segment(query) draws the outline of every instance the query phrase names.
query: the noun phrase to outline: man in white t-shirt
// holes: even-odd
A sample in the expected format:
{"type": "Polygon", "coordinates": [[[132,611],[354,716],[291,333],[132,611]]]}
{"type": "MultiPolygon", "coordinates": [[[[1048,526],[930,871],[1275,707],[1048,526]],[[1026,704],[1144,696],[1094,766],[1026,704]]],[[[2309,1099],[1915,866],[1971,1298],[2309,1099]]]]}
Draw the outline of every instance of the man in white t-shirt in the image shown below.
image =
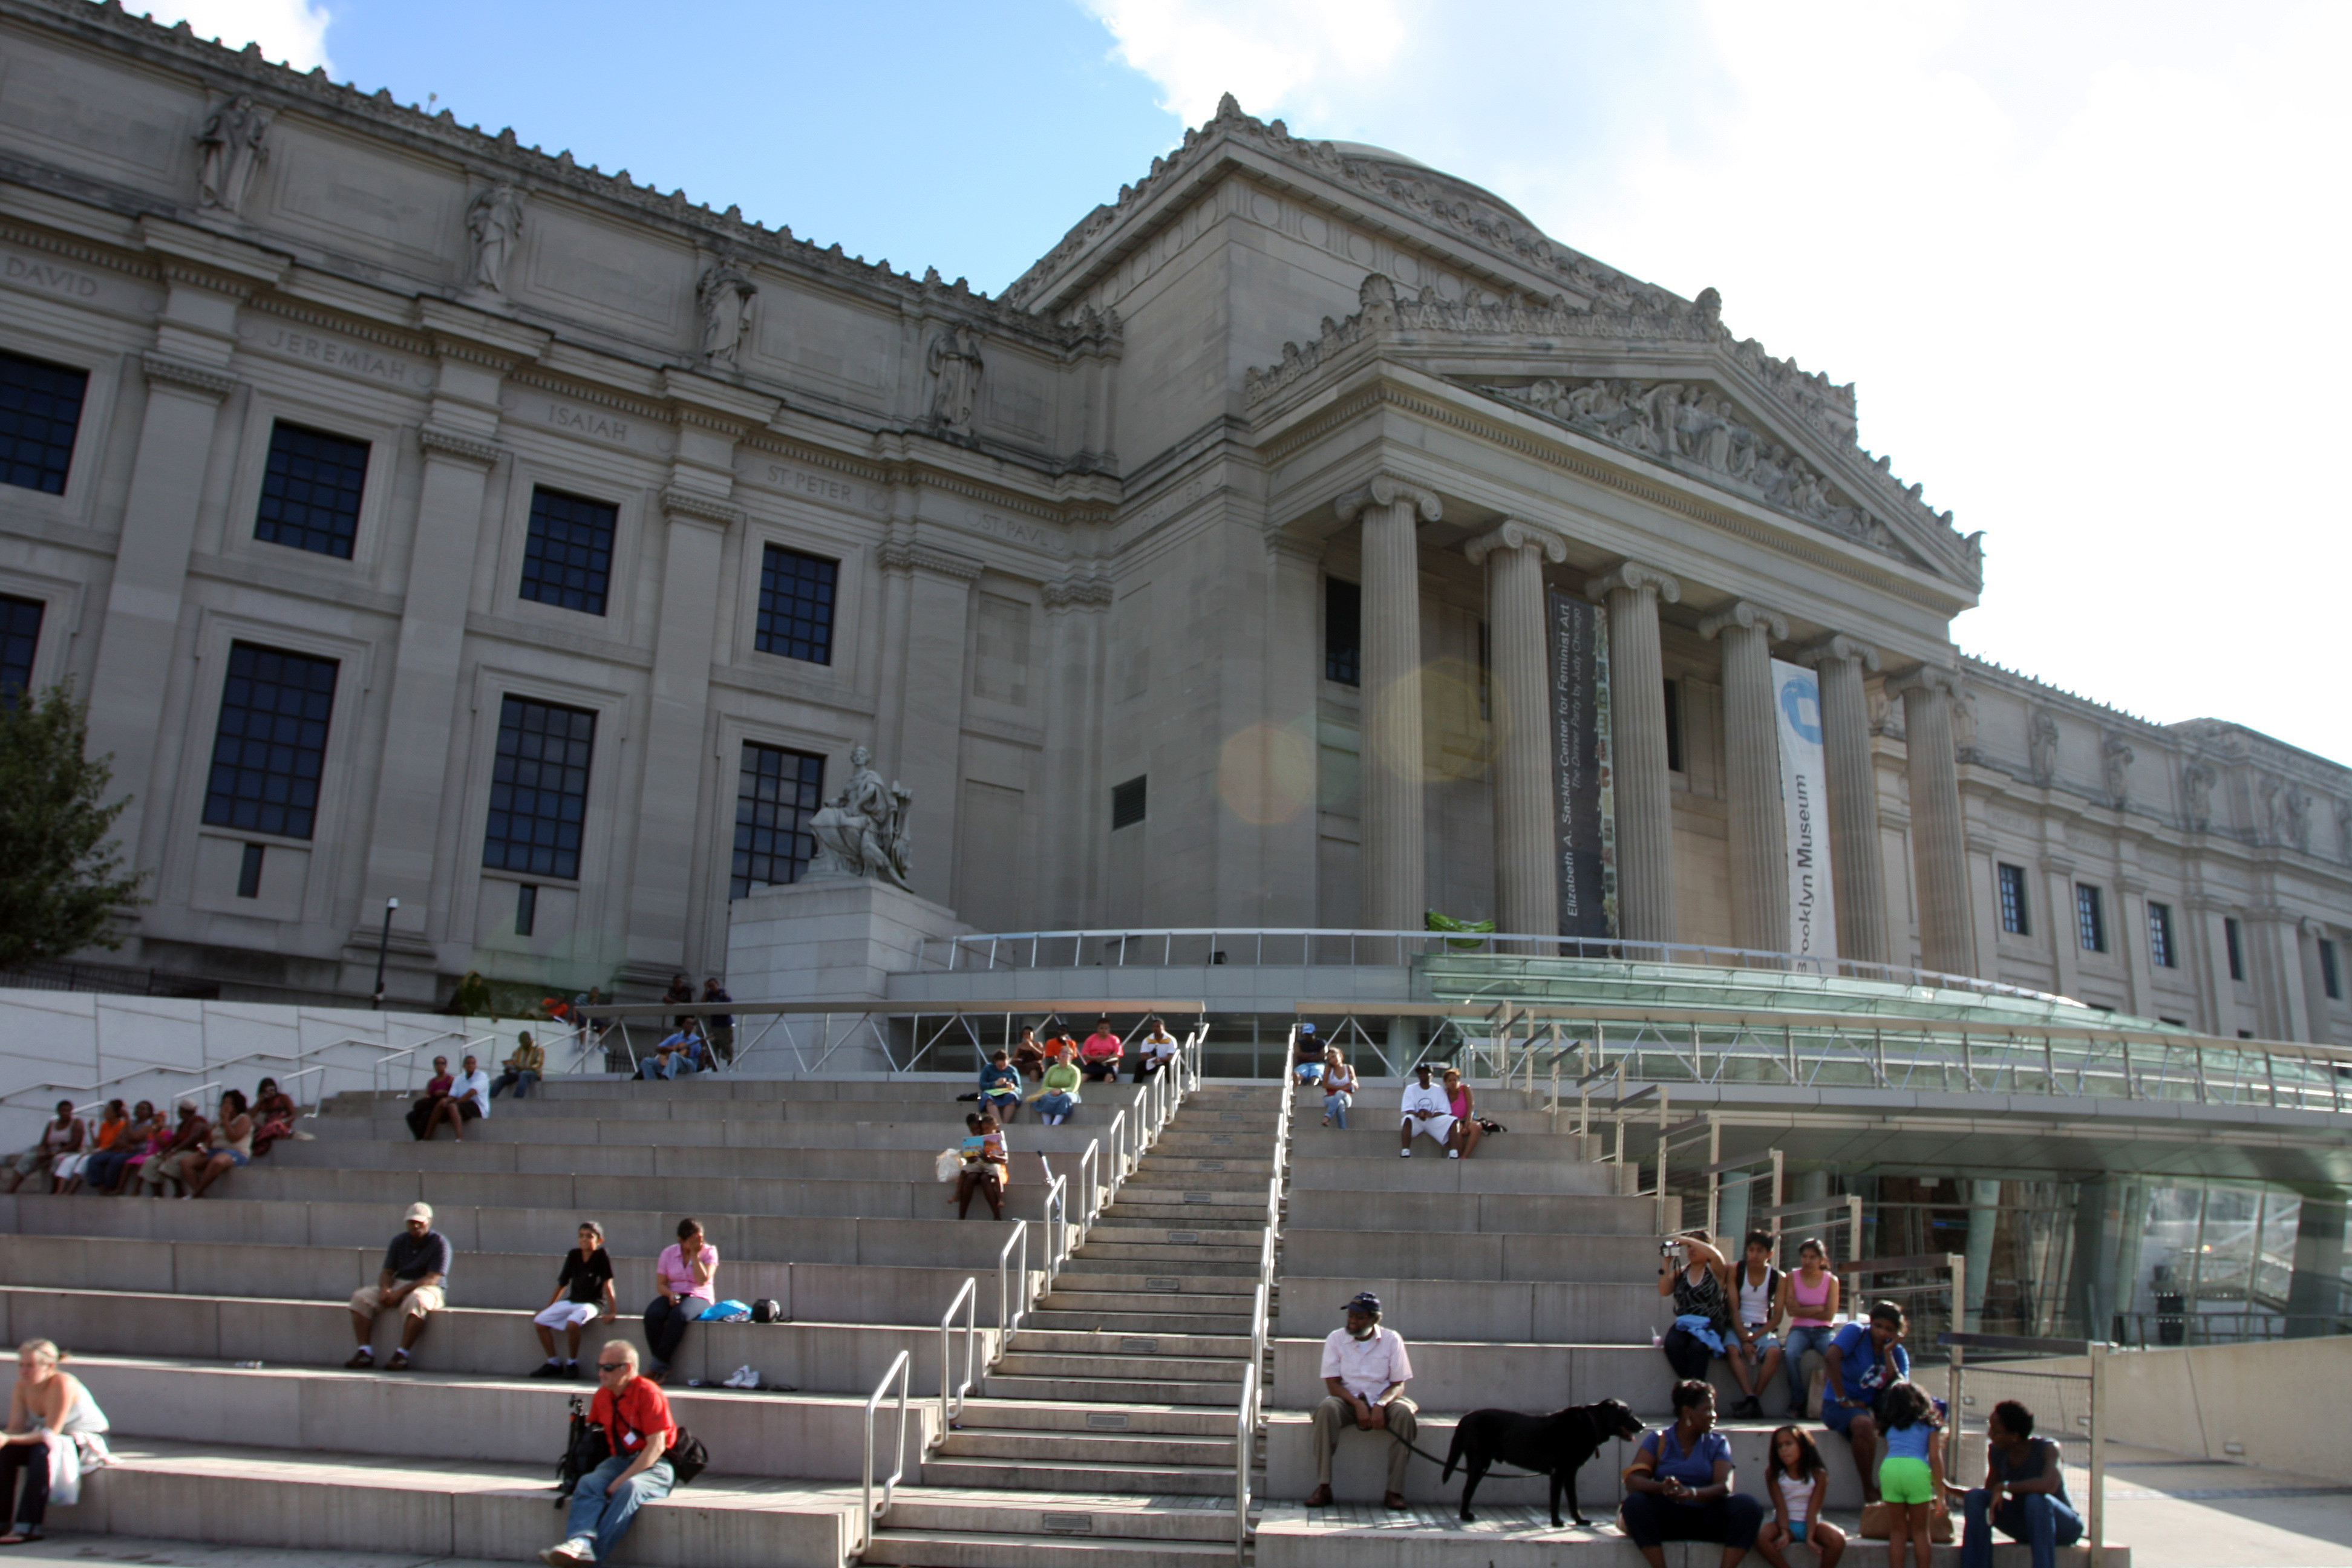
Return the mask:
{"type": "Polygon", "coordinates": [[[1333,1331],[1325,1341],[1320,1369],[1328,1394],[1312,1414],[1318,1464],[1318,1486],[1306,1500],[1307,1507],[1323,1507],[1332,1502],[1331,1458],[1341,1434],[1349,1428],[1380,1435],[1388,1443],[1386,1507],[1399,1510],[1406,1506],[1402,1491],[1404,1472],[1417,1428],[1415,1404],[1401,1394],[1413,1373],[1402,1338],[1380,1325],[1381,1303],[1376,1294],[1362,1292],[1345,1304],[1346,1328],[1333,1331]]]}
{"type": "Polygon", "coordinates": [[[1140,1042],[1139,1053],[1134,1070],[1133,1082],[1143,1083],[1153,1074],[1163,1069],[1172,1061],[1179,1045],[1160,1018],[1154,1017],[1149,1021],[1149,1030],[1140,1042]]]}
{"type": "Polygon", "coordinates": [[[423,1138],[430,1140],[438,1125],[445,1121],[450,1126],[455,1142],[462,1142],[464,1123],[488,1116],[490,1107],[491,1077],[479,1065],[477,1058],[469,1054],[464,1059],[464,1071],[453,1081],[448,1093],[435,1109],[426,1123],[423,1138]]]}
{"type": "Polygon", "coordinates": [[[1413,1068],[1417,1081],[1404,1089],[1402,1105],[1401,1157],[1411,1157],[1412,1142],[1416,1135],[1427,1135],[1453,1158],[1459,1158],[1459,1151],[1451,1146],[1455,1124],[1450,1102],[1442,1088],[1432,1083],[1430,1065],[1423,1063],[1413,1068]]]}

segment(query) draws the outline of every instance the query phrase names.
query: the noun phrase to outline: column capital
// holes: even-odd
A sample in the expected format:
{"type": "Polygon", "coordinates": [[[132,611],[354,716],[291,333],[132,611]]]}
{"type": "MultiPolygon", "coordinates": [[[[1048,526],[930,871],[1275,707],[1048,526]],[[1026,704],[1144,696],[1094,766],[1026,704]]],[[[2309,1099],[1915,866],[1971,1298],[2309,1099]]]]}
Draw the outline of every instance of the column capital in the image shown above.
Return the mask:
{"type": "Polygon", "coordinates": [[[713,525],[723,531],[747,521],[745,510],[715,499],[669,486],[660,492],[658,502],[661,511],[672,520],[684,519],[713,525]]]}
{"type": "Polygon", "coordinates": [[[965,581],[976,581],[986,566],[979,560],[924,544],[891,539],[877,548],[877,562],[885,573],[909,574],[919,571],[965,581]]]}
{"type": "Polygon", "coordinates": [[[1626,560],[1609,571],[1587,581],[1584,591],[1588,597],[1600,598],[1613,591],[1653,593],[1667,603],[1678,603],[1681,596],[1681,586],[1678,580],[1664,572],[1633,560],[1626,560]]]}
{"type": "Polygon", "coordinates": [[[143,375],[150,385],[165,385],[217,400],[223,399],[241,384],[236,375],[221,369],[199,365],[150,351],[141,354],[143,375]]]}
{"type": "Polygon", "coordinates": [[[1913,692],[1939,691],[1948,698],[1957,698],[1960,680],[1955,672],[1937,666],[1922,663],[1912,669],[1890,678],[1886,683],[1886,689],[1890,696],[1906,696],[1913,692]]]}
{"type": "Polygon", "coordinates": [[[1532,550],[1557,565],[1566,560],[1566,542],[1557,531],[1544,525],[1515,518],[1507,520],[1494,529],[1469,540],[1463,548],[1472,564],[1483,564],[1488,555],[1498,550],[1532,550]]]}
{"type": "Polygon", "coordinates": [[[1866,672],[1875,673],[1882,668],[1879,655],[1874,647],[1843,633],[1829,633],[1796,650],[1794,662],[1815,668],[1829,662],[1859,660],[1866,672]]]}
{"type": "Polygon", "coordinates": [[[476,465],[485,469],[493,467],[503,454],[503,448],[495,443],[478,439],[428,424],[418,428],[418,445],[428,458],[446,458],[476,465]]]}
{"type": "Polygon", "coordinates": [[[1700,621],[1699,633],[1703,639],[1714,639],[1727,627],[1735,626],[1744,630],[1763,629],[1769,639],[1786,639],[1790,633],[1786,617],[1779,613],[1748,600],[1739,600],[1709,614],[1700,621]]]}
{"type": "Polygon", "coordinates": [[[1341,521],[1351,521],[1372,505],[1387,506],[1409,501],[1415,507],[1420,521],[1437,521],[1443,517],[1442,503],[1433,493],[1400,477],[1381,472],[1365,486],[1340,498],[1335,505],[1341,521]]]}
{"type": "Polygon", "coordinates": [[[1114,595],[1110,583],[1099,577],[1088,575],[1072,575],[1043,584],[1041,594],[1046,612],[1050,615],[1069,611],[1097,612],[1110,608],[1114,595]]]}

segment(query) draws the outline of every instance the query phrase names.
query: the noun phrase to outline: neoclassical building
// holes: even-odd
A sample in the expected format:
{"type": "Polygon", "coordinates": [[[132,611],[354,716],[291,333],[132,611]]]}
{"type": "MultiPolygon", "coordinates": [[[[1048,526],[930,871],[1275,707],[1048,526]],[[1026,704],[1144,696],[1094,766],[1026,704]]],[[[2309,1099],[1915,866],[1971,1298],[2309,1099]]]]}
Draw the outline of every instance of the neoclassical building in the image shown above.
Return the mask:
{"type": "Polygon", "coordinates": [[[976,930],[1420,926],[1428,910],[1517,932],[1820,954],[1994,978],[2226,1036],[2345,1039],[2341,942],[2352,924],[2352,774],[2225,721],[2155,725],[1958,654],[1948,624],[1984,590],[1984,552],[1859,442],[1855,393],[1735,335],[1713,290],[1685,300],[1550,240],[1501,198],[1380,148],[1299,140],[1231,102],[997,298],[858,258],[527,146],[79,0],[0,0],[1,683],[77,682],[131,805],[120,830],[153,897],[126,924],[133,962],[267,989],[365,994],[389,898],[393,994],[438,997],[463,971],[635,993],[724,963],[730,899],[806,868],[809,818],[863,743],[903,795],[912,888],[976,930]]]}

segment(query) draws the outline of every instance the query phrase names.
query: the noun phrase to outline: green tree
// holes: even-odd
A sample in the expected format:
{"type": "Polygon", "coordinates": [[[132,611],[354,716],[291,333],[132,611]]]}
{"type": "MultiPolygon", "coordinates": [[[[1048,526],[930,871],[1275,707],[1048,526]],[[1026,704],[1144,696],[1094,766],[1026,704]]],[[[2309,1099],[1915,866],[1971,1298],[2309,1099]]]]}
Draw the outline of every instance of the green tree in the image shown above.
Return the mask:
{"type": "Polygon", "coordinates": [[[123,859],[108,834],[131,797],[103,803],[111,778],[110,757],[89,758],[85,755],[87,707],[66,683],[38,694],[6,693],[0,702],[0,972],[65,955],[93,945],[112,949],[121,944],[109,926],[112,910],[137,903],[143,873],[125,874],[123,859]]]}

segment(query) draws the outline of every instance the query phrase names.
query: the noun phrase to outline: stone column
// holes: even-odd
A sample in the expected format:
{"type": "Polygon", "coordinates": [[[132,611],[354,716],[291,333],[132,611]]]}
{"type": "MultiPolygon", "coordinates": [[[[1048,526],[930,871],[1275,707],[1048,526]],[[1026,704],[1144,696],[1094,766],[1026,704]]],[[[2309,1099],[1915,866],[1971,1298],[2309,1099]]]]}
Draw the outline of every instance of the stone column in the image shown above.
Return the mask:
{"type": "Polygon", "coordinates": [[[1671,786],[1668,773],[1663,670],[1657,602],[1679,602],[1680,583],[1661,571],[1630,561],[1587,584],[1587,596],[1605,596],[1609,613],[1612,755],[1620,897],[1620,934],[1634,942],[1672,942],[1678,937],[1674,905],[1671,786]]]}
{"type": "Polygon", "coordinates": [[[152,868],[161,858],[163,813],[150,806],[169,800],[172,792],[157,765],[157,737],[163,728],[168,676],[173,666],[195,523],[221,403],[239,384],[227,372],[150,353],[143,359],[147,397],[103,616],[98,625],[98,652],[89,689],[88,753],[112,756],[111,794],[131,796],[113,829],[133,868],[152,868]]]}
{"type": "Polygon", "coordinates": [[[2313,1043],[2334,1044],[2332,1020],[2323,969],[2319,962],[2318,944],[2328,937],[2328,928],[2320,921],[2307,917],[2299,922],[2298,944],[2305,1001],[2306,1038],[2313,1043]]]}
{"type": "Polygon", "coordinates": [[[1951,707],[1958,682],[1949,671],[1924,665],[1889,683],[1889,690],[1904,699],[1912,808],[1912,840],[1924,968],[1968,976],[1976,973],[1963,816],[1958,790],[1957,753],[1951,726],[1951,707]]]}
{"type": "Polygon", "coordinates": [[[1555,936],[1559,929],[1556,813],[1552,773],[1547,618],[1543,563],[1565,562],[1565,542],[1550,530],[1518,520],[1509,520],[1465,546],[1469,560],[1486,568],[1493,692],[1491,709],[1498,740],[1495,773],[1495,838],[1498,924],[1503,931],[1555,936]]]}
{"type": "Polygon", "coordinates": [[[2153,1016],[2153,963],[2147,906],[2148,882],[2127,869],[2115,879],[2116,939],[2120,942],[2127,979],[2126,1011],[2137,1016],[2153,1016]]]}
{"type": "Polygon", "coordinates": [[[877,563],[887,577],[902,578],[904,616],[896,634],[901,640],[895,663],[901,685],[885,697],[899,712],[896,757],[877,752],[876,767],[887,779],[906,784],[911,793],[909,830],[915,848],[912,863],[913,892],[944,906],[952,900],[954,839],[962,754],[963,697],[967,689],[966,637],[973,590],[983,566],[982,561],[925,544],[893,540],[877,549],[877,563]]]}
{"type": "Polygon", "coordinates": [[[1044,768],[1039,848],[1044,860],[1037,881],[1042,905],[1034,914],[1037,929],[1083,929],[1097,923],[1098,882],[1097,871],[1110,817],[1100,783],[1106,621],[1114,598],[1111,583],[1088,568],[1044,584],[1041,594],[1049,648],[1044,713],[1049,729],[1048,756],[1066,757],[1066,764],[1044,768]]]}
{"type": "Polygon", "coordinates": [[[1885,963],[1891,961],[1885,873],[1879,829],[1877,790],[1864,675],[1880,668],[1875,650],[1843,635],[1832,634],[1799,651],[1796,661],[1811,666],[1819,676],[1833,880],[1836,900],[1840,956],[1860,963],[1885,963]]]}
{"type": "Polygon", "coordinates": [[[2060,995],[2075,996],[2079,989],[2079,958],[2081,947],[2074,879],[2077,864],[2063,853],[2046,852],[2039,859],[2043,879],[2046,927],[2055,987],[2060,995]]]}
{"type": "Polygon", "coordinates": [[[2221,1038],[2233,1038],[2240,1025],[2235,992],[2236,984],[2229,967],[2225,922],[2231,911],[2228,903],[2202,891],[2192,893],[2187,901],[2198,935],[2197,949],[2200,970],[2200,991],[2207,1012],[2203,1024],[2209,1032],[2221,1038]]]}
{"type": "Polygon", "coordinates": [[[2259,1023],[2255,1026],[2258,1037],[2279,1041],[2305,1041],[2312,1038],[2303,977],[2299,918],[2284,907],[2272,905],[2249,908],[2242,930],[2259,1023]]]}
{"type": "Polygon", "coordinates": [[[1734,945],[1759,952],[1785,952],[1790,943],[1787,850],[1770,643],[1790,635],[1784,616],[1742,600],[1709,615],[1699,624],[1702,637],[1719,638],[1722,646],[1723,721],[1728,815],[1728,853],[1734,945]]]}
{"type": "Polygon", "coordinates": [[[1436,496],[1384,474],[1338,503],[1342,521],[1361,517],[1362,714],[1361,899],[1360,918],[1367,930],[1419,930],[1425,911],[1424,779],[1417,525],[1443,516],[1436,496]]]}

